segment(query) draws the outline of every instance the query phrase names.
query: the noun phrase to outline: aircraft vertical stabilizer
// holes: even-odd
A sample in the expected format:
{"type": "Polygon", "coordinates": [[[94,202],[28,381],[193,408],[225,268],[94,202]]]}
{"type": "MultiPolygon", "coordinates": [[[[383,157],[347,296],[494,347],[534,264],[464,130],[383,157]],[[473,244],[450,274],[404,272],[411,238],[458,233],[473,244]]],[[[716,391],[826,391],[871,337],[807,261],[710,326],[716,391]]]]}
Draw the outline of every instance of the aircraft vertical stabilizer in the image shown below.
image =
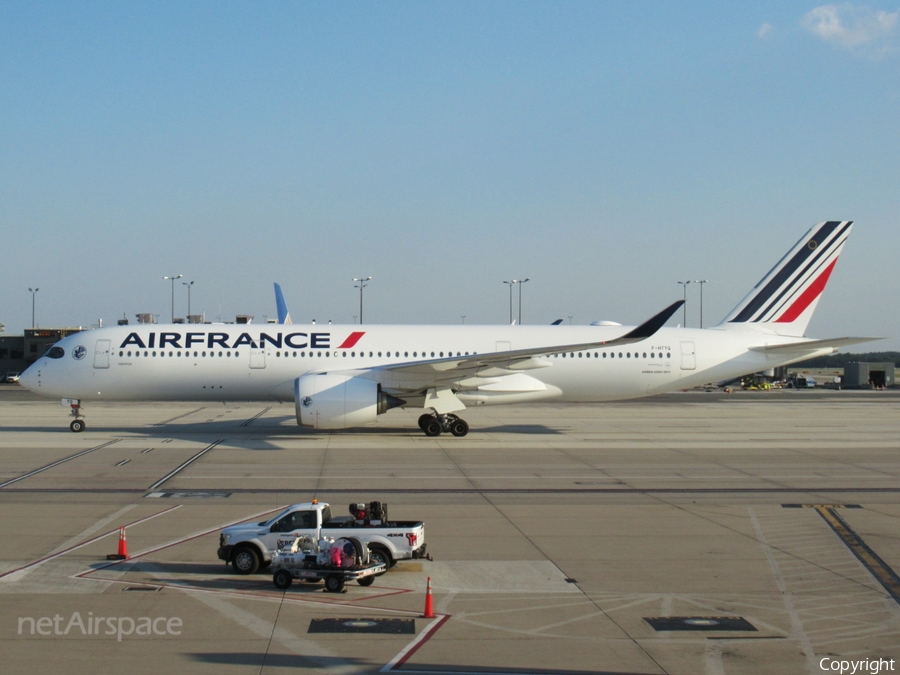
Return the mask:
{"type": "Polygon", "coordinates": [[[814,226],[772,269],[717,327],[724,328],[740,326],[786,336],[803,336],[822,293],[852,228],[852,221],[827,221],[814,226]]]}

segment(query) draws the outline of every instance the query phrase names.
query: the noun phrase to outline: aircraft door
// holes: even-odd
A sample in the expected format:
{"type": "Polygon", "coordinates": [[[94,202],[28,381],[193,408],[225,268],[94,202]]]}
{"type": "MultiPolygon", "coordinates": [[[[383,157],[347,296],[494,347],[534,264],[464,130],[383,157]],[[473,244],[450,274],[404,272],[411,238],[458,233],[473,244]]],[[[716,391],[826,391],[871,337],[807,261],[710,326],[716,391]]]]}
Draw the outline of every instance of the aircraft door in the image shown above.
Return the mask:
{"type": "Polygon", "coordinates": [[[266,366],[266,359],[265,348],[251,348],[250,353],[250,369],[264,369],[266,366]]]}
{"type": "Polygon", "coordinates": [[[111,341],[109,340],[97,340],[95,344],[95,350],[93,367],[99,369],[104,369],[109,368],[110,347],[111,341]]]}
{"type": "Polygon", "coordinates": [[[695,343],[692,341],[683,341],[680,343],[681,349],[681,370],[696,370],[696,362],[695,343]]]}

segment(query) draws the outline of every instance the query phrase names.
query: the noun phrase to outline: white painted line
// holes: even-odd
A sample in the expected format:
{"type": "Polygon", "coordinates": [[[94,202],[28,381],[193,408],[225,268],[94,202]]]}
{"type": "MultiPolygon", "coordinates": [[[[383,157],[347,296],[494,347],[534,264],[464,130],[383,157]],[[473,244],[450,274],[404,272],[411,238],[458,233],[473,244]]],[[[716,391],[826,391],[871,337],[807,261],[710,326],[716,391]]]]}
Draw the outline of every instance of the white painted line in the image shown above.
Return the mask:
{"type": "Polygon", "coordinates": [[[395,671],[407,661],[437,630],[441,626],[451,617],[445,613],[444,615],[437,615],[435,620],[423,629],[415,639],[411,642],[378,672],[390,672],[395,671]]]}
{"type": "MultiPolygon", "coordinates": [[[[130,562],[147,555],[206,535],[229,526],[237,524],[285,509],[289,505],[283,505],[276,508],[257,513],[250,516],[212,527],[160,545],[140,552],[131,556],[126,561],[114,561],[83,571],[73,576],[77,578],[82,578],[91,573],[105,569],[124,562],[130,562]]],[[[182,507],[180,504],[167,511],[182,507]]]]}
{"type": "MultiPolygon", "coordinates": [[[[115,529],[87,540],[81,543],[32,562],[26,565],[6,572],[0,575],[0,579],[7,579],[14,582],[23,576],[25,572],[44,563],[57,558],[95,542],[113,534],[118,534],[120,528],[115,529]]],[[[177,505],[157,513],[127,524],[126,528],[148,521],[182,507],[177,505]]]]}

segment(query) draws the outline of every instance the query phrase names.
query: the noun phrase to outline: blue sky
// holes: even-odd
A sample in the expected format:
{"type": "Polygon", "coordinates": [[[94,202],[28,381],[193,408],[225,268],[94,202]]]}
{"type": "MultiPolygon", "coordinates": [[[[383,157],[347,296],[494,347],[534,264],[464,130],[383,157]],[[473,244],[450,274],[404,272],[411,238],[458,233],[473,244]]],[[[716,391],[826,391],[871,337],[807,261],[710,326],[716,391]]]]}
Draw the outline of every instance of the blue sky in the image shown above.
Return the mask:
{"type": "MultiPolygon", "coordinates": [[[[31,287],[37,286],[38,325],[90,325],[144,312],[170,316],[170,273],[193,280],[192,310],[229,321],[238,313],[275,317],[272,281],[283,284],[294,321],[352,322],[359,308],[351,277],[372,275],[364,309],[368,323],[502,323],[508,319],[508,291],[502,280],[530,277],[523,298],[524,323],[611,320],[636,324],[683,294],[677,280],[705,278],[704,321],[717,322],[809,227],[825,219],[851,219],[858,223],[812,321],[811,336],[890,335],[870,349],[900,349],[896,262],[900,240],[900,12],[897,5],[823,5],[810,2],[713,3],[455,2],[156,3],[0,2],[0,227],[4,252],[0,278],[0,321],[14,334],[31,323],[31,287]]],[[[690,287],[688,325],[699,323],[698,291],[690,287]]],[[[187,290],[177,287],[175,313],[186,314],[187,290]]]]}

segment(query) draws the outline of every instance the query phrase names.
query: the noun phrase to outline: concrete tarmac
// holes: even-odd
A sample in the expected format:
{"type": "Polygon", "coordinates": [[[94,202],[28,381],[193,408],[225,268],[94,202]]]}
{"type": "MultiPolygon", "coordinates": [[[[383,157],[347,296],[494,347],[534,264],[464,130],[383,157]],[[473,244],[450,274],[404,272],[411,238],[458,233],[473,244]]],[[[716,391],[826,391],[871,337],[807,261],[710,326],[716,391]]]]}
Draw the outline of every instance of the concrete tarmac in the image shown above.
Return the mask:
{"type": "Polygon", "coordinates": [[[392,410],[370,428],[324,433],[297,428],[293,406],[264,403],[108,403],[85,406],[87,431],[73,435],[65,408],[5,385],[0,388],[0,656],[3,673],[302,673],[326,668],[335,673],[482,673],[787,674],[836,672],[834,662],[878,662],[881,672],[900,671],[900,392],[800,392],[679,393],[635,402],[578,405],[543,404],[471,409],[463,415],[473,429],[468,436],[427,438],[415,426],[419,411],[392,410]],[[325,594],[320,585],[295,583],[288,591],[276,591],[267,573],[239,577],[216,558],[219,528],[236,521],[264,519],[282,506],[317,497],[340,515],[352,501],[387,501],[391,520],[424,520],[431,561],[401,562],[369,587],[349,586],[344,594],[325,594]],[[127,525],[128,562],[109,564],[121,526],[127,525]],[[433,579],[436,619],[421,619],[427,577],[433,579]]]}

